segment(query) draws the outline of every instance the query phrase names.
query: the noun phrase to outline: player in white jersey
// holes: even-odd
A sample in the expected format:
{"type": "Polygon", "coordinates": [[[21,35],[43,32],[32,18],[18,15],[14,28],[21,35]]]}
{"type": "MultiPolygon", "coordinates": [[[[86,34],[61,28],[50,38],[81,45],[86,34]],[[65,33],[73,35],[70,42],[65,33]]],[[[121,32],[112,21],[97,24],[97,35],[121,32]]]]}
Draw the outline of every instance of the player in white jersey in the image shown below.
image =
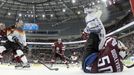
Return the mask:
{"type": "Polygon", "coordinates": [[[103,47],[105,40],[105,36],[106,34],[105,29],[100,19],[101,14],[102,15],[101,11],[95,8],[85,8],[84,11],[86,14],[85,20],[87,25],[86,26],[84,30],[84,32],[88,34],[88,36],[84,52],[83,53],[82,68],[84,71],[84,66],[85,60],[87,57],[91,55],[91,57],[93,56],[94,58],[90,61],[93,62],[96,58],[97,54],[95,53],[99,52],[99,49],[100,51],[103,47]]]}
{"type": "Polygon", "coordinates": [[[5,34],[8,40],[6,42],[3,46],[0,46],[0,55],[1,53],[0,57],[2,58],[2,53],[7,50],[12,50],[13,54],[14,54],[14,58],[18,64],[14,67],[30,67],[28,63],[27,59],[23,52],[24,49],[25,51],[27,47],[26,38],[25,31],[16,29],[24,24],[22,23],[24,22],[20,21],[18,22],[17,22],[15,26],[7,27],[8,28],[4,27],[6,29],[2,29],[4,34],[5,34]],[[23,64],[20,64],[21,63],[23,64]]]}
{"type": "Polygon", "coordinates": [[[106,64],[103,62],[104,63],[102,66],[102,61],[100,60],[104,58],[103,57],[107,55],[109,57],[111,57],[110,59],[111,63],[110,64],[115,64],[114,65],[114,66],[112,65],[112,70],[110,66],[110,68],[111,72],[121,72],[123,70],[123,66],[121,62],[120,61],[120,57],[124,58],[125,56],[126,58],[126,51],[119,51],[123,49],[123,50],[127,50],[127,46],[126,48],[121,41],[117,41],[115,38],[109,37],[105,38],[106,33],[103,25],[99,17],[95,16],[97,15],[96,13],[96,9],[85,9],[85,11],[87,14],[86,18],[85,18],[87,25],[84,30],[84,32],[88,33],[88,37],[89,36],[86,43],[85,49],[83,55],[82,66],[82,70],[86,73],[92,73],[105,72],[108,70],[104,71],[102,71],[105,67],[105,70],[108,65],[109,67],[109,64],[107,65],[106,66],[107,62],[106,63],[106,64]],[[97,65],[99,64],[98,68],[97,66],[93,67],[94,65],[93,64],[97,65]],[[111,53],[113,53],[113,57],[112,58],[111,55],[111,53]],[[115,58],[117,60],[114,60],[115,58]],[[114,61],[116,62],[114,63],[113,61],[114,61]],[[115,56],[116,53],[116,58],[115,56]],[[117,62],[118,59],[118,64],[117,62]],[[95,62],[96,60],[96,64],[95,62]],[[87,66],[88,64],[88,68],[87,66]],[[120,65],[122,66],[119,66],[120,65]]]}
{"type": "Polygon", "coordinates": [[[95,7],[96,8],[85,8],[84,11],[86,14],[85,20],[87,25],[84,30],[84,32],[89,33],[93,33],[91,32],[96,33],[97,33],[99,37],[100,41],[98,49],[99,47],[99,50],[102,49],[102,48],[104,44],[105,37],[106,33],[104,26],[101,20],[100,19],[100,18],[102,14],[101,10],[99,10],[99,9],[95,7]]]}

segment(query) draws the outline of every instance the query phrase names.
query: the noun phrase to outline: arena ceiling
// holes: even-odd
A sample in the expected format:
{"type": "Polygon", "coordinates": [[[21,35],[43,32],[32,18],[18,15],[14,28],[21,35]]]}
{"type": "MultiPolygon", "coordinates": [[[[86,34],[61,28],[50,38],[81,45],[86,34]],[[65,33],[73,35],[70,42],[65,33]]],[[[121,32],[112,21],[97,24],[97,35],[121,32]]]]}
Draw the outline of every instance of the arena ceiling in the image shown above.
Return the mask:
{"type": "Polygon", "coordinates": [[[27,16],[32,17],[36,16],[34,17],[47,17],[49,16],[54,18],[52,19],[64,19],[68,17],[75,17],[79,15],[77,14],[83,13],[83,6],[84,6],[90,2],[90,0],[77,0],[76,3],[73,4],[71,0],[0,0],[0,9],[3,11],[0,11],[0,13],[3,13],[3,16],[7,15],[14,16],[15,18],[15,14],[17,18],[17,16],[21,16],[21,14],[26,17],[27,16]]]}
{"type": "MultiPolygon", "coordinates": [[[[23,17],[24,19],[27,18],[35,18],[41,20],[51,20],[59,22],[63,21],[62,22],[69,20],[71,18],[83,18],[85,15],[83,11],[84,7],[88,6],[91,7],[89,6],[103,5],[105,4],[104,1],[110,5],[108,6],[116,5],[114,4],[118,3],[117,8],[115,6],[111,8],[110,7],[108,11],[111,11],[111,15],[112,17],[114,14],[115,18],[119,13],[117,11],[119,7],[119,11],[121,11],[125,9],[129,10],[127,9],[130,9],[124,5],[126,5],[126,2],[124,1],[127,1],[128,4],[128,0],[5,0],[0,0],[0,17],[4,18],[4,19],[6,18],[15,19],[19,17],[23,17]],[[113,9],[114,7],[114,11],[113,9]],[[125,7],[127,8],[124,8],[125,7]]],[[[108,20],[113,19],[109,17],[108,20]]],[[[105,18],[105,14],[104,17],[102,18],[105,18]]],[[[119,18],[121,17],[122,18],[120,15],[119,18]]],[[[110,13],[110,12],[106,12],[109,13],[110,13]]]]}

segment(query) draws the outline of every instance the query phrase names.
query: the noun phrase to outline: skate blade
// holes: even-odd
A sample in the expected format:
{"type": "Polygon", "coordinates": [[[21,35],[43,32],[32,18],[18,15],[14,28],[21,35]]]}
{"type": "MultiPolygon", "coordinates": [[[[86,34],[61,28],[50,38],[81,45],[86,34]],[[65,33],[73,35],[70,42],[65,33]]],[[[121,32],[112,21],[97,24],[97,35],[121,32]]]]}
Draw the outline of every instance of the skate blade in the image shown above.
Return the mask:
{"type": "Polygon", "coordinates": [[[29,67],[15,67],[15,69],[19,70],[23,70],[21,69],[26,70],[30,69],[30,67],[29,67]]]}

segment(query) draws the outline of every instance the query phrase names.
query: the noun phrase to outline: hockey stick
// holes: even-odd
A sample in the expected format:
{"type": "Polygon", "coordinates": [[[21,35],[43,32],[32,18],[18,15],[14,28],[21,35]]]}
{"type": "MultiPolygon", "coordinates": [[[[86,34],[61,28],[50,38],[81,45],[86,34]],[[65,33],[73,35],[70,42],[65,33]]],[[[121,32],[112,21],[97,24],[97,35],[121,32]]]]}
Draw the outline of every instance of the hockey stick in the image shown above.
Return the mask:
{"type": "MultiPolygon", "coordinates": [[[[134,67],[134,63],[133,63],[130,65],[128,65],[122,62],[125,67],[129,68],[133,68],[134,67]]],[[[129,59],[129,61],[130,61],[130,60],[129,59]]]]}
{"type": "Polygon", "coordinates": [[[123,65],[128,68],[133,68],[134,66],[134,64],[133,64],[129,66],[123,65]]]}
{"type": "MultiPolygon", "coordinates": [[[[127,61],[131,62],[130,59],[130,58],[133,54],[133,52],[129,51],[128,50],[127,55],[125,58],[127,61]],[[129,57],[129,61],[128,59],[129,57]]],[[[122,62],[125,67],[129,68],[133,68],[134,67],[134,63],[131,63],[131,65],[126,65],[126,64],[122,62]]]]}
{"type": "MultiPolygon", "coordinates": [[[[64,55],[63,58],[67,60],[71,61],[73,61],[64,55]]],[[[69,68],[69,64],[68,63],[64,63],[68,66],[66,67],[69,68]]],[[[62,54],[55,52],[58,54],[61,56],[62,56],[62,54]]]]}
{"type": "MultiPolygon", "coordinates": [[[[72,61],[74,60],[72,60],[66,56],[64,55],[63,57],[67,60],[72,61]]],[[[59,54],[61,56],[63,55],[59,53],[56,54],[59,54]]]]}
{"type": "Polygon", "coordinates": [[[38,61],[38,62],[46,67],[50,70],[53,70],[58,71],[60,69],[58,68],[53,68],[49,67],[41,61],[38,61]]]}

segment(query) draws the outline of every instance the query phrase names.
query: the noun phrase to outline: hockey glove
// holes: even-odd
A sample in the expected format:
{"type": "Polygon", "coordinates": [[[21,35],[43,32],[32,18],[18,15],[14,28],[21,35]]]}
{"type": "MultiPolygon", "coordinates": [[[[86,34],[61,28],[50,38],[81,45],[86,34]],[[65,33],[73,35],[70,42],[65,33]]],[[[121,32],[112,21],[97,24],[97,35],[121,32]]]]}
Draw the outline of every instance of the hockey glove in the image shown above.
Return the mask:
{"type": "Polygon", "coordinates": [[[12,39],[14,42],[18,43],[19,41],[17,37],[15,36],[13,36],[12,39]]]}
{"type": "Polygon", "coordinates": [[[23,51],[24,53],[28,53],[29,49],[28,46],[24,46],[23,51]]]}

